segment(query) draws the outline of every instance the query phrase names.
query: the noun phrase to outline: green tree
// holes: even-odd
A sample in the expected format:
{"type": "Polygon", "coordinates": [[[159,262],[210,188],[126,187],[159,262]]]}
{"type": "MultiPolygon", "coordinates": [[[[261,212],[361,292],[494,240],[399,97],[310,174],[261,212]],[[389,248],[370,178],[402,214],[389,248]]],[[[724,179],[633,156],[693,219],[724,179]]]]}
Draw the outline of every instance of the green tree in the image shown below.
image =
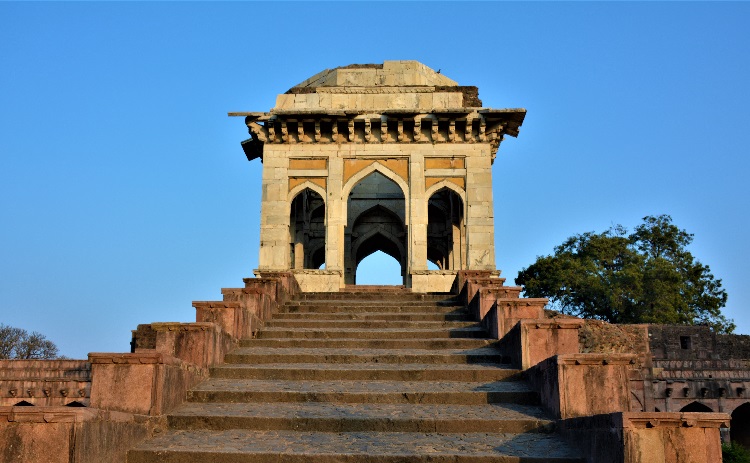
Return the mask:
{"type": "Polygon", "coordinates": [[[53,359],[58,358],[58,348],[53,342],[48,340],[41,334],[37,332],[29,333],[25,330],[0,324],[0,359],[53,359]]]}
{"type": "Polygon", "coordinates": [[[719,279],[714,278],[709,267],[696,260],[687,249],[694,236],[675,226],[670,216],[646,216],[631,234],[619,224],[602,233],[589,232],[571,237],[555,248],[554,255],[538,257],[535,263],[519,272],[516,283],[524,286],[524,293],[530,297],[548,297],[555,308],[564,313],[616,323],[706,324],[721,333],[731,333],[735,327],[734,323],[721,314],[721,309],[726,305],[727,295],[719,279]]]}

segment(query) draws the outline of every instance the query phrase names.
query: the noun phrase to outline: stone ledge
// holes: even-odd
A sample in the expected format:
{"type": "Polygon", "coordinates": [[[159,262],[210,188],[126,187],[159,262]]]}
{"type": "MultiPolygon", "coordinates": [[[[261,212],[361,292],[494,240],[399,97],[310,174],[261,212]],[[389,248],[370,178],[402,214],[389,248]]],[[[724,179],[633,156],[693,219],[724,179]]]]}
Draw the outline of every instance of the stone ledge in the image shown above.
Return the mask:
{"type": "Polygon", "coordinates": [[[100,417],[99,410],[84,408],[74,408],[63,406],[30,407],[12,406],[0,407],[0,422],[37,423],[77,423],[94,420],[100,417]]]}
{"type": "Polygon", "coordinates": [[[458,272],[458,270],[412,270],[410,273],[413,275],[456,275],[458,272]]]}
{"type": "Polygon", "coordinates": [[[175,322],[153,322],[150,327],[155,331],[213,331],[219,329],[215,323],[209,322],[193,322],[189,323],[175,322]]]}
{"type": "Polygon", "coordinates": [[[92,364],[127,364],[131,365],[146,364],[158,364],[179,366],[183,366],[185,362],[171,356],[158,352],[140,352],[138,353],[89,353],[89,362],[92,364]]]}
{"type": "MultiPolygon", "coordinates": [[[[548,299],[544,298],[497,298],[496,302],[498,306],[502,305],[507,307],[514,306],[536,306],[541,304],[542,306],[547,305],[548,299]]],[[[487,289],[487,292],[496,292],[500,289],[497,287],[487,289]]]]}
{"type": "Polygon", "coordinates": [[[529,329],[579,329],[584,324],[584,320],[578,319],[556,319],[535,320],[525,319],[519,321],[522,327],[529,329]]]}
{"type": "Polygon", "coordinates": [[[638,356],[635,354],[609,354],[586,353],[582,354],[572,354],[558,355],[556,358],[557,365],[635,365],[638,356]]]}
{"type": "Polygon", "coordinates": [[[620,416],[621,420],[620,425],[623,428],[654,428],[658,427],[665,428],[693,427],[704,428],[729,428],[731,417],[727,414],[723,413],[685,412],[623,412],[620,416]]]}
{"type": "Polygon", "coordinates": [[[289,270],[292,274],[313,275],[331,275],[342,276],[344,271],[340,270],[315,269],[295,269],[289,270]]]}
{"type": "MultiPolygon", "coordinates": [[[[239,301],[192,301],[192,307],[197,308],[229,308],[233,309],[238,308],[242,308],[242,303],[239,301]]],[[[237,289],[237,292],[245,292],[241,289],[237,289]]],[[[223,294],[223,288],[222,291],[223,294]]]]}

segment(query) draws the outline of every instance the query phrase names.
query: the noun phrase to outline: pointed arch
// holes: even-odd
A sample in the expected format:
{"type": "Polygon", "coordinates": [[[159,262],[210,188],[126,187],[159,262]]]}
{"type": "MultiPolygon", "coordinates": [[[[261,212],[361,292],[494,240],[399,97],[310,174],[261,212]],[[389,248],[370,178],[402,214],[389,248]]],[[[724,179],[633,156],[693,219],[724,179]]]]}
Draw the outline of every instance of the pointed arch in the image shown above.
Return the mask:
{"type": "MultiPolygon", "coordinates": [[[[342,189],[342,200],[346,200],[356,185],[362,180],[375,172],[378,172],[399,186],[404,196],[405,214],[405,225],[408,226],[410,213],[409,210],[409,187],[405,180],[399,175],[379,162],[376,161],[365,168],[353,175],[345,184],[342,189]]],[[[343,217],[345,223],[348,219],[348,210],[346,209],[343,217]]]]}
{"type": "Polygon", "coordinates": [[[325,251],[322,257],[316,251],[320,248],[325,248],[326,236],[326,209],[325,192],[321,187],[310,182],[304,182],[292,190],[289,195],[288,207],[289,251],[288,259],[290,269],[318,269],[325,261],[325,251]]]}
{"type": "Polygon", "coordinates": [[[746,448],[750,448],[750,402],[745,402],[745,403],[734,409],[731,414],[730,431],[730,439],[733,444],[739,444],[746,448]]]}
{"type": "Polygon", "coordinates": [[[708,406],[698,401],[694,401],[680,409],[680,412],[713,412],[713,410],[708,406]]]}
{"type": "Polygon", "coordinates": [[[449,189],[455,192],[461,199],[465,207],[466,205],[466,194],[464,190],[454,183],[444,179],[428,188],[425,193],[425,197],[428,201],[431,196],[443,188],[449,189]]]}
{"type": "Polygon", "coordinates": [[[397,260],[403,266],[405,262],[406,255],[406,251],[403,245],[396,236],[395,236],[382,227],[372,229],[357,239],[357,243],[354,247],[353,254],[355,257],[356,265],[358,266],[362,259],[379,250],[380,250],[397,260]],[[390,252],[384,249],[376,249],[364,256],[360,256],[360,248],[367,243],[377,235],[381,236],[389,242],[393,244],[398,251],[399,256],[395,256],[390,252]]]}
{"type": "Polygon", "coordinates": [[[323,200],[324,204],[326,203],[326,190],[320,186],[308,180],[296,186],[289,192],[288,197],[288,204],[290,208],[293,200],[303,191],[308,188],[314,191],[320,195],[323,200]]]}
{"type": "Polygon", "coordinates": [[[465,267],[466,255],[466,209],[463,191],[451,183],[444,180],[430,188],[426,197],[427,223],[427,244],[426,253],[427,261],[433,263],[441,270],[459,270],[465,267]]]}

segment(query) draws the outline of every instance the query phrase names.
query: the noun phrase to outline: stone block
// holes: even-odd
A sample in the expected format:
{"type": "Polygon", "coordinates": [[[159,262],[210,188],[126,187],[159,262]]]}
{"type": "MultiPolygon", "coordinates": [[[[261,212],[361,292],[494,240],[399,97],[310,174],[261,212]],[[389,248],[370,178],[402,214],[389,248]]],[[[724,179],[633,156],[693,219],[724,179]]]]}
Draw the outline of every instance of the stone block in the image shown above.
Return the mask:
{"type": "Polygon", "coordinates": [[[561,421],[560,428],[569,441],[578,447],[589,462],[628,463],[715,463],[721,461],[721,449],[720,430],[729,426],[729,415],[721,413],[666,413],[624,412],[569,419],[561,421]]]}
{"type": "Polygon", "coordinates": [[[501,339],[499,349],[510,359],[515,368],[526,370],[544,360],[556,355],[573,354],[579,353],[579,345],[578,332],[584,321],[580,319],[522,319],[501,339]]]}
{"type": "Polygon", "coordinates": [[[96,409],[44,406],[42,407],[0,407],[0,448],[3,462],[26,463],[123,463],[128,449],[151,435],[161,425],[150,420],[128,414],[110,412],[96,409]]]}
{"type": "Polygon", "coordinates": [[[117,353],[90,353],[89,358],[92,368],[91,406],[99,409],[154,416],[163,414],[185,401],[186,391],[200,380],[206,377],[206,372],[168,355],[157,352],[127,354],[117,353]]]}
{"type": "Polygon", "coordinates": [[[230,333],[223,331],[220,325],[209,322],[183,323],[174,322],[152,323],[151,328],[156,331],[156,351],[178,359],[203,369],[207,368],[222,362],[225,354],[236,346],[237,339],[232,337],[230,333]]]}
{"type": "Polygon", "coordinates": [[[339,270],[330,270],[310,269],[308,270],[293,270],[292,272],[302,292],[338,292],[344,285],[343,272],[339,270]]]}
{"type": "Polygon", "coordinates": [[[566,354],[552,357],[537,364],[526,371],[531,386],[539,392],[542,404],[555,416],[563,419],[627,411],[631,410],[631,397],[629,381],[631,371],[636,369],[637,356],[633,354],[566,354]]]}
{"type": "Polygon", "coordinates": [[[457,271],[443,271],[421,270],[413,270],[411,273],[411,279],[412,291],[418,293],[426,293],[430,292],[447,293],[452,291],[456,284],[456,279],[457,271]]]}
{"type": "Polygon", "coordinates": [[[488,330],[493,338],[500,339],[504,337],[519,321],[528,319],[531,320],[542,319],[544,307],[547,303],[547,299],[539,298],[506,298],[500,297],[501,291],[491,288],[483,288],[480,292],[480,312],[477,317],[488,330]]]}

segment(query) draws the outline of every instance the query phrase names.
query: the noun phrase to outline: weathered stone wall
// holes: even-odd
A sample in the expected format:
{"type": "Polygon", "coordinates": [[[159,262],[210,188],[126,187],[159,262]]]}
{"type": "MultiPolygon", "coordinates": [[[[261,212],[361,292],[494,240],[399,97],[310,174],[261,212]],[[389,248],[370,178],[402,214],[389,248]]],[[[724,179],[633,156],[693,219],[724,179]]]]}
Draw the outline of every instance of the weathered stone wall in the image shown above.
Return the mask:
{"type": "Polygon", "coordinates": [[[584,320],[583,324],[579,332],[580,349],[582,353],[647,353],[649,350],[649,339],[646,325],[617,325],[604,322],[597,320],[584,320]]]}
{"type": "Polygon", "coordinates": [[[22,402],[37,406],[41,406],[88,405],[91,391],[91,365],[87,361],[79,360],[0,360],[0,406],[12,406],[22,402]]]}

